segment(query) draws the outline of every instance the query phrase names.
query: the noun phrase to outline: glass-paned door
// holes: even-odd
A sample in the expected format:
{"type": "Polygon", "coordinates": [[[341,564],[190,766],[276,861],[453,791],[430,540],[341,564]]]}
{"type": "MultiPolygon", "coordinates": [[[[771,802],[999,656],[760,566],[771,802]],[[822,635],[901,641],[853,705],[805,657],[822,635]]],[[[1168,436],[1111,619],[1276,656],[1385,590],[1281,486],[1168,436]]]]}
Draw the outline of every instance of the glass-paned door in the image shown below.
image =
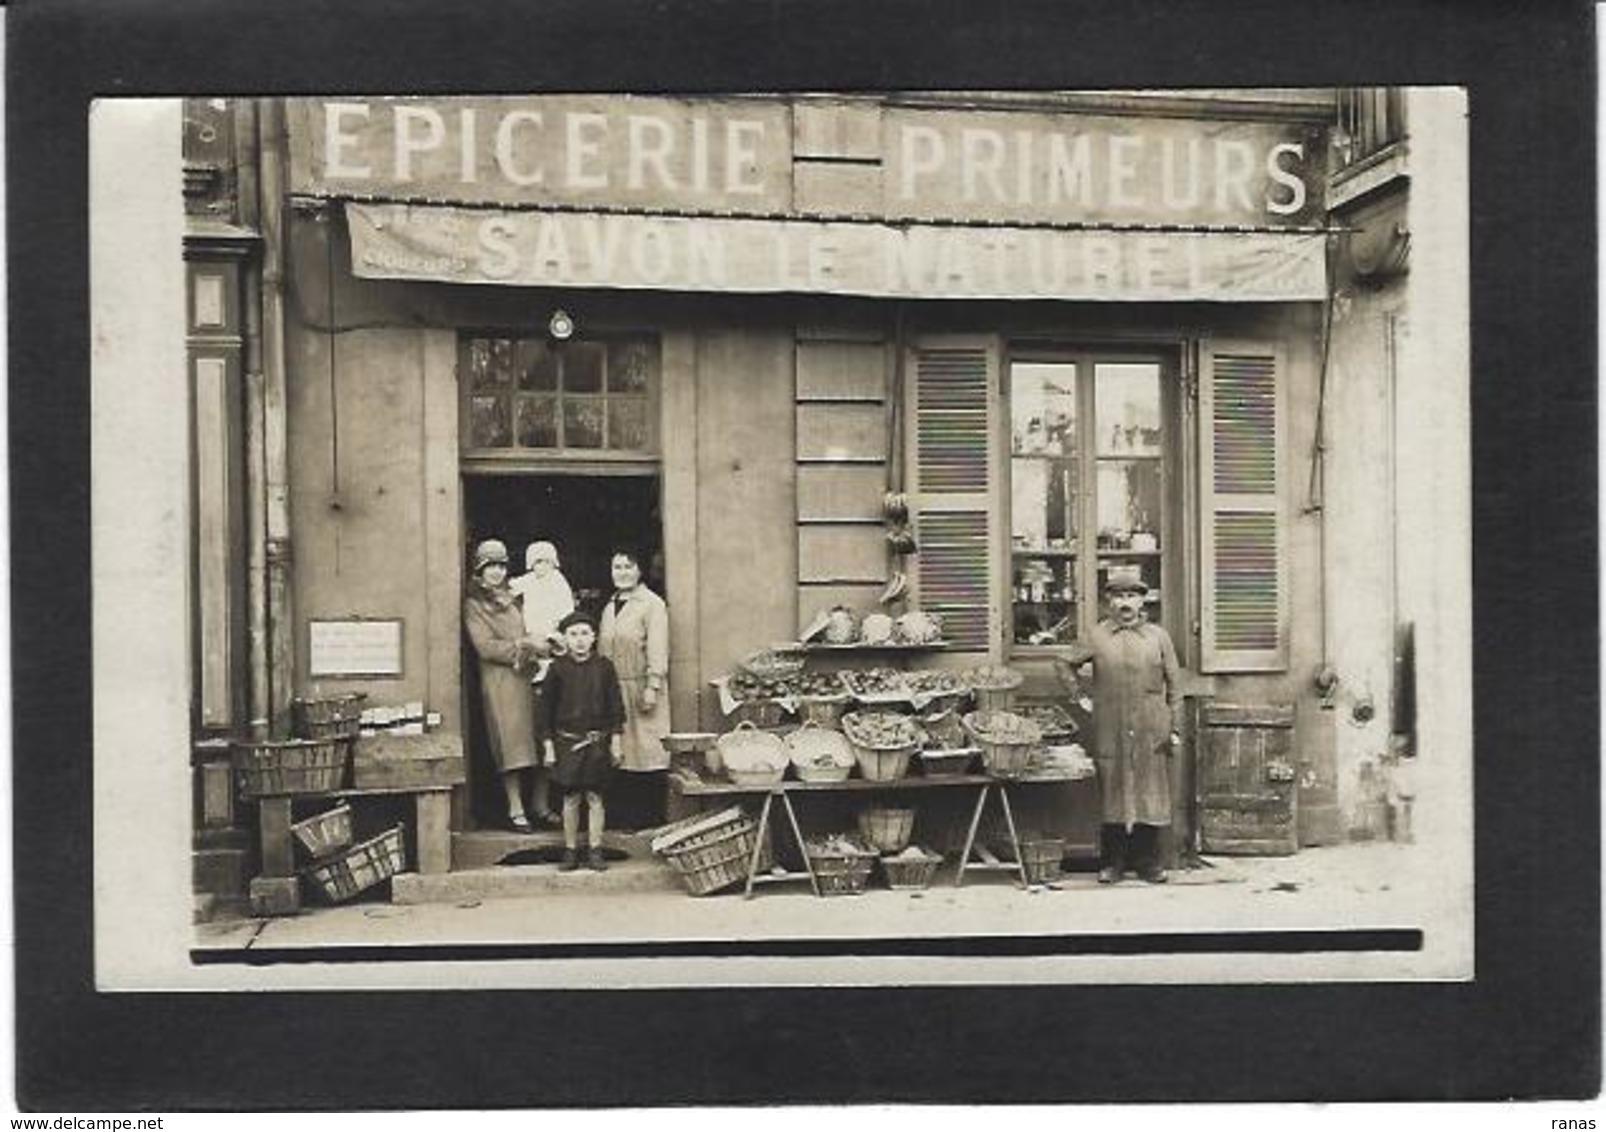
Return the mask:
{"type": "Polygon", "coordinates": [[[1149,588],[1147,609],[1150,620],[1164,622],[1171,545],[1170,462],[1174,455],[1175,365],[1164,355],[1070,351],[1062,356],[1016,355],[1009,367],[1010,458],[1009,463],[1011,643],[1016,650],[1060,644],[1083,637],[1103,614],[1102,595],[1110,577],[1140,577],[1149,588]]]}

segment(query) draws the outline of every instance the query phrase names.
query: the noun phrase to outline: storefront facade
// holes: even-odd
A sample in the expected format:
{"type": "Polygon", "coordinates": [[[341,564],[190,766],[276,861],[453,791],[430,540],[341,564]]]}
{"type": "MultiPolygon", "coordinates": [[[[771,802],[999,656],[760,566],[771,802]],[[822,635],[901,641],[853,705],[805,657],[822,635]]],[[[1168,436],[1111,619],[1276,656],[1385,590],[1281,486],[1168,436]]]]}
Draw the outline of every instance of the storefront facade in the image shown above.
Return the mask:
{"type": "Polygon", "coordinates": [[[268,620],[289,655],[241,654],[234,664],[280,669],[278,680],[242,673],[233,726],[282,727],[290,695],[353,690],[427,716],[432,734],[464,741],[471,781],[455,802],[454,826],[475,825],[477,697],[463,652],[461,604],[468,549],[482,537],[503,538],[518,561],[531,540],[553,540],[583,606],[606,598],[610,551],[636,549],[671,613],[671,716],[676,729],[720,729],[710,682],[758,647],[795,639],[820,610],[841,604],[868,613],[903,574],[909,603],[941,615],[947,646],[923,665],[1009,664],[1026,674],[1025,698],[1053,698],[1055,650],[1092,627],[1111,571],[1139,573],[1151,588],[1150,613],[1175,639],[1193,700],[1290,711],[1301,845],[1341,841],[1354,826],[1353,763],[1325,670],[1364,671],[1391,705],[1395,672],[1371,673],[1395,649],[1395,619],[1364,599],[1365,627],[1347,625],[1332,573],[1359,567],[1333,546],[1331,515],[1393,547],[1392,516],[1358,506],[1374,459],[1334,475],[1321,461],[1332,413],[1363,413],[1328,393],[1343,357],[1332,334],[1329,182],[1331,91],[1162,95],[673,98],[608,96],[290,100],[271,109],[261,144],[282,177],[282,214],[265,239],[282,247],[283,380],[282,426],[289,580],[268,620]],[[905,495],[918,552],[900,557],[888,543],[888,493],[905,495]]]}

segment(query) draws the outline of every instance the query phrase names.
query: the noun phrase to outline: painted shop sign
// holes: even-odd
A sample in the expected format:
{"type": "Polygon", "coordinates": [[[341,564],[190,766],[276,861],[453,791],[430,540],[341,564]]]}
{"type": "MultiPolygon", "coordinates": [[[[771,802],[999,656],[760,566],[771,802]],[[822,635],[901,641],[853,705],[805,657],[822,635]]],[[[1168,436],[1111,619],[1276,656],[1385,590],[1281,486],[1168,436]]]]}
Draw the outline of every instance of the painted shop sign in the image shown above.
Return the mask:
{"type": "Polygon", "coordinates": [[[707,100],[617,95],[291,100],[290,109],[292,188],[302,195],[468,204],[725,215],[980,221],[1024,224],[1150,224],[1226,227],[1310,226],[1320,219],[1323,153],[1321,129],[1297,123],[895,107],[862,100],[823,103],[762,98],[707,100]]]}
{"type": "Polygon", "coordinates": [[[442,206],[352,203],[346,206],[356,275],[375,278],[537,286],[637,288],[742,292],[816,292],[889,297],[1038,298],[1134,301],[1159,300],[1291,301],[1320,299],[1324,294],[1324,238],[1320,233],[1104,231],[644,216],[598,213],[475,210],[442,206]]]}

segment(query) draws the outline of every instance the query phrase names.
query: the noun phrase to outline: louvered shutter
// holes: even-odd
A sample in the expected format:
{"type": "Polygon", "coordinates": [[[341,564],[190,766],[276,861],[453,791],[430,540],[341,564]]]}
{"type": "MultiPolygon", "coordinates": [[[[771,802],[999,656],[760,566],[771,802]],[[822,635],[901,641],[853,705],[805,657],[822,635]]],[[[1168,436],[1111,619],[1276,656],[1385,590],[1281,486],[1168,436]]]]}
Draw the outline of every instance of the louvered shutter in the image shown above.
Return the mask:
{"type": "Polygon", "coordinates": [[[919,548],[912,584],[917,605],[941,615],[945,638],[954,652],[987,654],[998,639],[1000,620],[994,561],[998,530],[990,483],[996,444],[993,409],[999,362],[996,341],[988,337],[922,337],[912,349],[907,367],[909,419],[914,423],[907,449],[909,486],[919,548]]]}
{"type": "Polygon", "coordinates": [[[1283,449],[1286,434],[1282,360],[1278,351],[1268,345],[1216,341],[1205,349],[1200,383],[1201,459],[1202,668],[1212,672],[1283,671],[1288,667],[1288,607],[1287,552],[1283,497],[1283,449]]]}

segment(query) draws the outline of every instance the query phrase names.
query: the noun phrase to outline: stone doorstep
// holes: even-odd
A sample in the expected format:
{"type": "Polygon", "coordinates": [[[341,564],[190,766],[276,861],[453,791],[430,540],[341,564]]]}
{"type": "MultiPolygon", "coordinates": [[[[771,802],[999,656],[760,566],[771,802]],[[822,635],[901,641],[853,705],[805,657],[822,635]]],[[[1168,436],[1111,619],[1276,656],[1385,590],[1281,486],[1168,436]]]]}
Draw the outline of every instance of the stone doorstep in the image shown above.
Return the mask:
{"type": "MultiPolygon", "coordinates": [[[[508,855],[521,850],[561,847],[563,842],[561,833],[556,831],[541,831],[529,834],[495,830],[455,831],[451,837],[451,859],[453,872],[492,868],[508,855]]],[[[631,833],[609,831],[604,834],[603,843],[605,847],[626,853],[633,861],[640,860],[660,864],[652,855],[648,840],[631,833]]],[[[618,867],[626,862],[610,862],[610,867],[618,867]]]]}
{"type": "Polygon", "coordinates": [[[655,893],[684,891],[680,879],[667,865],[655,859],[634,857],[625,861],[611,861],[607,870],[600,873],[584,868],[565,874],[552,865],[493,866],[455,870],[445,874],[425,875],[411,872],[398,875],[391,880],[392,903],[401,904],[452,903],[475,900],[552,895],[655,893]]]}

